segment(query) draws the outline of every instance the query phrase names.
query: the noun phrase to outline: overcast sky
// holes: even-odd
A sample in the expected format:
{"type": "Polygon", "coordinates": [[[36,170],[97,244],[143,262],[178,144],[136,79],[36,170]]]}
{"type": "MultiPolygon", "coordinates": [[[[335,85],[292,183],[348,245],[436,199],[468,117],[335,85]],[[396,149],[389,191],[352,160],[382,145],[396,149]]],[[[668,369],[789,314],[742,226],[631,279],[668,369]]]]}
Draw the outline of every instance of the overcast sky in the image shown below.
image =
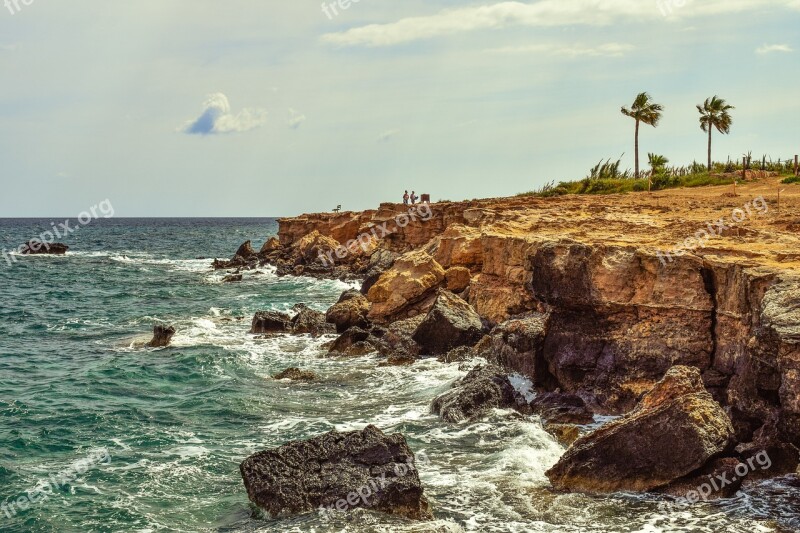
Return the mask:
{"type": "Polygon", "coordinates": [[[344,9],[330,0],[285,0],[69,0],[4,0],[0,0],[0,217],[73,216],[106,198],[112,201],[117,216],[281,216],[334,208],[361,209],[400,199],[404,189],[430,193],[434,200],[512,195],[554,180],[582,178],[598,160],[624,154],[624,166],[633,167],[633,122],[619,113],[642,90],[667,107],[661,126],[641,130],[642,156],[652,150],[677,163],[704,161],[706,148],[694,105],[717,93],[736,107],[731,135],[715,137],[715,160],[750,152],[786,158],[800,151],[799,0],[543,0],[524,2],[433,0],[361,0],[344,9]]]}

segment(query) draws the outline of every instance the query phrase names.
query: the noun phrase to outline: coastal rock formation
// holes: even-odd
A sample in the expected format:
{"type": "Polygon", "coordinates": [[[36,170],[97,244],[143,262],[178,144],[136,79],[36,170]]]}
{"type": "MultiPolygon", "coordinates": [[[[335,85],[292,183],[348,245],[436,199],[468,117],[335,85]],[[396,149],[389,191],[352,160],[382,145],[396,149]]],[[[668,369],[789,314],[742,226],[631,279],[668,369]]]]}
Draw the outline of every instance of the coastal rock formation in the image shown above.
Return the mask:
{"type": "Polygon", "coordinates": [[[297,304],[293,309],[298,312],[291,320],[290,326],[292,334],[309,334],[315,337],[335,333],[335,328],[332,324],[328,324],[323,313],[314,310],[303,304],[297,304]]]}
{"type": "Polygon", "coordinates": [[[313,372],[302,370],[293,366],[273,376],[273,379],[278,380],[283,380],[285,379],[293,381],[297,381],[308,382],[316,380],[317,376],[313,372]]]}
{"type": "Polygon", "coordinates": [[[448,291],[441,290],[428,314],[411,337],[420,345],[423,354],[434,355],[444,354],[456,347],[475,344],[483,336],[483,325],[477,312],[465,301],[448,291]]]}
{"type": "MultiPolygon", "coordinates": [[[[408,318],[408,308],[429,296],[444,279],[445,271],[431,256],[422,251],[414,251],[406,254],[397,259],[391,268],[384,272],[370,289],[367,294],[367,298],[372,305],[369,314],[369,319],[378,323],[386,323],[398,318],[408,318]]],[[[420,313],[416,311],[413,316],[420,313]]]]}
{"type": "Polygon", "coordinates": [[[687,498],[692,492],[696,493],[703,489],[703,496],[708,500],[733,497],[739,489],[748,475],[744,476],[739,475],[736,470],[741,463],[738,459],[731,457],[725,457],[711,461],[698,471],[675,481],[664,487],[655,490],[656,493],[667,494],[679,498],[687,498]],[[724,480],[728,483],[724,484],[717,480],[724,480]],[[713,484],[709,482],[710,478],[714,480],[713,484]]]}
{"type": "Polygon", "coordinates": [[[262,311],[256,313],[252,321],[250,334],[265,334],[286,333],[291,331],[291,317],[287,314],[275,311],[262,311]]]}
{"type": "Polygon", "coordinates": [[[392,267],[399,254],[383,248],[379,248],[370,255],[369,261],[363,272],[364,278],[360,292],[365,295],[369,292],[369,290],[378,280],[383,273],[392,267]]]}
{"type": "Polygon", "coordinates": [[[419,478],[414,454],[401,434],[386,435],[374,426],[367,426],[364,430],[342,433],[334,431],[306,441],[294,441],[275,449],[259,452],[246,459],[239,468],[250,500],[274,517],[293,515],[315,511],[319,509],[343,511],[360,508],[396,515],[412,519],[431,519],[432,515],[419,478]]]}
{"type": "Polygon", "coordinates": [[[262,246],[259,252],[259,256],[265,256],[277,251],[281,249],[280,243],[278,239],[273,237],[266,241],[262,246]]]}
{"type": "Polygon", "coordinates": [[[170,344],[172,337],[176,334],[176,329],[172,326],[155,325],[153,329],[153,339],[145,346],[155,348],[162,347],[166,347],[170,344]]]}
{"type": "Polygon", "coordinates": [[[494,365],[485,364],[476,366],[463,378],[454,384],[452,389],[434,399],[432,406],[432,412],[441,416],[446,422],[455,423],[476,418],[493,408],[520,408],[524,402],[512,385],[506,372],[494,365]]]}
{"type": "Polygon", "coordinates": [[[243,281],[243,275],[241,274],[232,274],[224,277],[222,280],[225,283],[230,283],[239,282],[243,281]]]}
{"type": "Polygon", "coordinates": [[[593,414],[588,409],[583,399],[575,395],[555,392],[539,393],[529,405],[532,413],[539,415],[544,421],[556,424],[587,424],[593,422],[593,414]]]}
{"type": "Polygon", "coordinates": [[[69,250],[68,246],[61,243],[49,243],[38,241],[30,241],[18,249],[22,255],[64,255],[69,250]]]}
{"type": "Polygon", "coordinates": [[[466,289],[469,285],[471,280],[471,274],[468,268],[459,266],[449,268],[445,273],[446,284],[445,285],[446,289],[454,293],[460,293],[466,289]]]}
{"type": "Polygon", "coordinates": [[[325,316],[326,321],[334,325],[337,332],[342,333],[352,327],[368,328],[369,324],[367,317],[369,311],[370,305],[367,299],[358,290],[350,290],[343,293],[336,304],[329,309],[325,316]]]}
{"type": "Polygon", "coordinates": [[[518,316],[503,322],[492,329],[489,335],[483,337],[473,350],[475,353],[504,368],[511,369],[526,376],[532,380],[535,385],[547,388],[554,388],[555,382],[549,371],[544,356],[544,342],[548,329],[549,315],[534,312],[518,316]]]}
{"type": "Polygon", "coordinates": [[[619,491],[648,491],[668,484],[699,469],[716,457],[732,449],[734,442],[734,430],[728,417],[703,386],[700,372],[695,368],[676,366],[669,370],[663,380],[645,395],[633,411],[620,419],[608,423],[593,432],[578,439],[546,474],[555,489],[596,493],[619,491]]]}
{"type": "Polygon", "coordinates": [[[380,341],[369,332],[356,326],[350,328],[337,338],[330,347],[328,356],[360,356],[379,351],[382,347],[380,341]]]}

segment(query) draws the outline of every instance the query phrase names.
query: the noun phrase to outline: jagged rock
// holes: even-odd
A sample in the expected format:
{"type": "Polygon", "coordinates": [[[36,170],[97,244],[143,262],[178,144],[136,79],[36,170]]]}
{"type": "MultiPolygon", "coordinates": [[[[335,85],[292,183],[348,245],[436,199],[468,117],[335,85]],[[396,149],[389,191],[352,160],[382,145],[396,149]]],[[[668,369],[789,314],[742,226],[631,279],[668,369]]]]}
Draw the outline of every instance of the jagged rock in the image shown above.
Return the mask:
{"type": "Polygon", "coordinates": [[[233,274],[225,276],[222,280],[222,281],[226,283],[240,282],[244,279],[242,274],[233,274]]]}
{"type": "Polygon", "coordinates": [[[262,246],[259,252],[260,256],[268,255],[273,252],[277,251],[281,249],[280,241],[276,238],[272,237],[265,242],[262,246]]]}
{"type": "Polygon", "coordinates": [[[446,288],[448,290],[455,293],[459,293],[465,290],[469,286],[471,279],[471,274],[468,268],[464,267],[451,267],[445,272],[446,288]]]}
{"type": "Polygon", "coordinates": [[[367,331],[357,327],[352,327],[346,331],[334,341],[329,350],[329,356],[352,356],[356,357],[379,351],[381,345],[377,338],[373,336],[367,331]]]}
{"type": "Polygon", "coordinates": [[[468,303],[446,290],[439,291],[439,293],[433,306],[415,332],[412,337],[422,348],[423,353],[434,355],[444,354],[456,347],[476,344],[483,335],[483,325],[479,315],[468,303]]]}
{"type": "Polygon", "coordinates": [[[556,392],[539,393],[529,404],[532,413],[539,415],[543,420],[555,424],[587,424],[593,422],[594,418],[592,413],[587,407],[583,399],[576,395],[556,392]]]}
{"type": "Polygon", "coordinates": [[[155,325],[153,331],[153,338],[147,345],[147,347],[165,347],[169,345],[173,336],[176,332],[176,329],[172,326],[155,325]]]}
{"type": "Polygon", "coordinates": [[[294,441],[278,448],[253,454],[241,464],[240,471],[250,500],[273,517],[295,515],[314,511],[321,508],[344,511],[358,507],[413,519],[431,519],[432,515],[419,478],[414,455],[402,434],[386,435],[374,426],[367,426],[364,430],[342,433],[334,431],[306,441],[294,441]]]}
{"type": "Polygon", "coordinates": [[[432,404],[432,412],[439,415],[447,422],[454,423],[477,418],[492,408],[518,408],[524,403],[509,380],[507,373],[495,365],[486,364],[476,366],[463,378],[455,383],[451,390],[435,398],[432,404]]]}
{"type": "Polygon", "coordinates": [[[240,246],[234,256],[239,256],[246,260],[247,260],[257,255],[253,248],[250,239],[241,245],[240,246]]]}
{"type": "Polygon", "coordinates": [[[405,308],[424,299],[429,294],[443,281],[445,271],[433,258],[423,251],[414,251],[406,254],[397,259],[391,268],[382,274],[378,280],[368,291],[367,298],[372,304],[369,314],[369,319],[378,323],[385,323],[402,312],[405,308]]]}
{"type": "Polygon", "coordinates": [[[273,376],[274,379],[278,380],[289,379],[287,380],[309,382],[317,379],[317,375],[310,371],[306,371],[295,367],[291,367],[273,376]]]}
{"type": "Polygon", "coordinates": [[[18,250],[23,255],[64,255],[69,250],[68,246],[61,243],[48,243],[40,241],[29,241],[18,250]]]}
{"type": "Polygon", "coordinates": [[[364,279],[360,293],[366,295],[371,287],[375,284],[383,273],[392,267],[399,254],[390,251],[384,248],[379,248],[372,253],[364,275],[364,279]]]}
{"type": "Polygon", "coordinates": [[[461,346],[451,350],[445,354],[440,355],[437,359],[440,362],[445,363],[464,362],[473,359],[476,355],[475,348],[468,346],[461,346]]]}
{"type": "Polygon", "coordinates": [[[314,337],[318,337],[327,334],[335,333],[335,327],[325,321],[325,314],[314,310],[303,304],[297,304],[294,309],[299,312],[291,319],[291,331],[295,334],[310,334],[314,337]]]}
{"type": "Polygon", "coordinates": [[[329,237],[321,235],[318,231],[314,230],[300,239],[292,249],[296,258],[295,264],[303,264],[322,263],[327,262],[331,267],[336,262],[346,261],[346,257],[341,259],[336,256],[335,252],[340,245],[339,242],[329,237]]]}
{"type": "Polygon", "coordinates": [[[292,331],[291,319],[288,314],[275,311],[262,311],[256,313],[252,321],[250,334],[264,334],[287,333],[292,331]]]}
{"type": "Polygon", "coordinates": [[[537,385],[552,386],[553,381],[543,355],[544,342],[548,326],[548,315],[534,312],[507,320],[498,325],[475,346],[474,352],[506,369],[525,375],[537,385]]]}
{"type": "Polygon", "coordinates": [[[596,493],[620,491],[646,491],[666,485],[701,468],[713,458],[731,449],[734,443],[734,430],[728,417],[703,386],[700,372],[695,368],[677,366],[670,369],[662,380],[645,396],[631,413],[579,438],[546,474],[555,489],[596,493]]]}
{"type": "Polygon", "coordinates": [[[576,425],[570,424],[564,424],[545,422],[542,427],[560,443],[565,446],[569,446],[579,438],[580,434],[580,430],[576,425]]]}
{"type": "Polygon", "coordinates": [[[411,338],[414,332],[424,319],[424,316],[420,315],[412,318],[397,321],[392,323],[384,330],[378,327],[372,327],[373,335],[380,338],[382,342],[386,347],[386,352],[394,354],[398,356],[403,355],[416,358],[420,352],[420,346],[411,338]]]}
{"type": "Polygon", "coordinates": [[[760,478],[784,475],[797,472],[800,461],[800,453],[794,445],[783,441],[779,431],[777,414],[773,414],[768,418],[766,423],[754,433],[752,442],[740,444],[736,447],[736,451],[740,456],[743,462],[753,460],[754,464],[758,464],[759,468],[752,469],[750,473],[752,478],[760,478]]]}
{"type": "Polygon", "coordinates": [[[335,325],[337,332],[341,333],[352,327],[368,328],[369,324],[367,317],[369,310],[369,302],[358,290],[349,290],[342,294],[337,303],[328,310],[325,316],[327,322],[335,325]]]}

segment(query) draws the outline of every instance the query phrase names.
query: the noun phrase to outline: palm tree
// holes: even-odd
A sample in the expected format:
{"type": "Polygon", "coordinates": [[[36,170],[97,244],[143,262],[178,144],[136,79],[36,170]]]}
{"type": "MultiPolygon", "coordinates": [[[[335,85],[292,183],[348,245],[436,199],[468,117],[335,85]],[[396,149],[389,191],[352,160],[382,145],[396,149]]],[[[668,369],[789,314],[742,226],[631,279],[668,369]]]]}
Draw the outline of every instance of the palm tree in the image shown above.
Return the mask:
{"type": "Polygon", "coordinates": [[[648,182],[648,192],[650,192],[652,187],[653,179],[654,176],[659,173],[660,170],[664,169],[669,162],[669,159],[664,156],[653,153],[648,153],[648,161],[651,168],[651,173],[648,182]]]}
{"type": "Polygon", "coordinates": [[[728,111],[736,108],[728,104],[725,100],[715,96],[706,99],[702,106],[698,105],[696,106],[700,115],[700,124],[703,131],[708,133],[708,171],[711,172],[712,168],[711,150],[712,142],[712,131],[714,127],[722,134],[729,134],[732,123],[732,118],[728,111]]]}
{"type": "Polygon", "coordinates": [[[636,98],[630,110],[622,106],[621,113],[636,120],[635,135],[635,177],[639,179],[639,129],[640,123],[642,123],[656,127],[662,116],[663,106],[652,102],[650,95],[645,92],[641,92],[636,98]]]}

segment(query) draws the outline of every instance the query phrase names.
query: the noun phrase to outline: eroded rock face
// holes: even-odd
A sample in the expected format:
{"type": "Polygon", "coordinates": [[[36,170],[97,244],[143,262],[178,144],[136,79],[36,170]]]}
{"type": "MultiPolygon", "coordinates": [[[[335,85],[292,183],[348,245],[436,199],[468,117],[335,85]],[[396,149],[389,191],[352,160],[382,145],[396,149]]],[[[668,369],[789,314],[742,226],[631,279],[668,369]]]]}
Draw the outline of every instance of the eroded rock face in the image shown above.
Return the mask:
{"type": "Polygon", "coordinates": [[[335,333],[335,328],[332,324],[328,324],[325,319],[325,315],[318,311],[314,310],[303,304],[299,304],[294,307],[297,313],[291,320],[291,332],[295,334],[309,334],[314,337],[318,337],[327,334],[335,333]]]}
{"type": "Polygon", "coordinates": [[[345,433],[331,432],[309,440],[291,442],[276,449],[259,452],[246,459],[240,466],[241,475],[251,501],[274,517],[300,514],[315,511],[320,508],[346,510],[358,507],[413,519],[431,519],[432,515],[418,476],[414,454],[401,434],[386,435],[374,426],[367,426],[364,430],[345,433]]]}
{"type": "Polygon", "coordinates": [[[37,241],[30,241],[24,245],[24,248],[20,248],[20,253],[23,255],[64,255],[69,250],[68,246],[61,243],[48,243],[37,241]]]}
{"type": "Polygon", "coordinates": [[[414,251],[406,254],[397,259],[391,268],[382,274],[378,280],[368,291],[367,298],[372,304],[369,314],[370,320],[380,323],[385,323],[394,318],[402,318],[402,311],[415,303],[419,302],[434,291],[444,279],[445,271],[431,256],[422,251],[414,251]]]}
{"type": "Polygon", "coordinates": [[[169,345],[173,336],[175,335],[176,329],[172,326],[155,325],[153,333],[154,333],[153,338],[147,345],[149,347],[165,347],[169,345]]]}
{"type": "Polygon", "coordinates": [[[352,327],[366,328],[370,326],[367,317],[370,306],[368,300],[358,290],[351,290],[343,293],[336,304],[329,309],[326,314],[326,322],[333,324],[336,328],[337,332],[342,333],[352,327]]]}
{"type": "Polygon", "coordinates": [[[525,375],[538,386],[551,387],[555,386],[554,380],[550,374],[543,354],[544,342],[548,329],[549,315],[534,312],[512,318],[498,325],[476,345],[474,351],[488,360],[506,369],[525,375]]]}
{"type": "Polygon", "coordinates": [[[509,380],[507,372],[495,365],[486,364],[476,366],[463,378],[454,384],[451,390],[437,397],[432,404],[432,412],[441,416],[446,422],[455,423],[476,418],[493,408],[518,408],[525,404],[509,380]]]}
{"type": "Polygon", "coordinates": [[[343,333],[334,341],[329,350],[329,356],[360,356],[375,352],[381,349],[380,341],[369,332],[358,327],[352,327],[343,333]]]}
{"type": "Polygon", "coordinates": [[[469,286],[471,279],[471,272],[465,267],[451,267],[445,272],[446,289],[454,293],[459,293],[465,290],[469,286]]]}
{"type": "Polygon", "coordinates": [[[586,405],[583,399],[575,395],[555,392],[539,393],[529,405],[533,413],[540,415],[543,420],[555,424],[587,424],[593,422],[593,415],[586,405]]]}
{"type": "Polygon", "coordinates": [[[259,255],[266,255],[276,251],[280,250],[281,247],[278,238],[272,237],[265,242],[259,252],[259,255]]]}
{"type": "Polygon", "coordinates": [[[425,318],[413,334],[413,338],[420,346],[424,354],[433,355],[445,354],[454,348],[461,346],[473,345],[479,341],[483,335],[483,325],[480,317],[474,309],[465,301],[448,291],[442,290],[438,295],[432,307],[425,318]]]}
{"type": "Polygon", "coordinates": [[[274,379],[279,380],[286,380],[308,382],[316,380],[317,376],[313,372],[302,370],[293,366],[273,376],[274,379]]]}
{"type": "Polygon", "coordinates": [[[663,380],[644,396],[634,411],[578,439],[546,474],[556,489],[594,493],[621,491],[646,491],[666,485],[701,468],[712,459],[731,449],[734,443],[734,430],[728,417],[703,386],[699,371],[695,368],[677,366],[669,370],[663,380]]]}
{"type": "Polygon", "coordinates": [[[383,248],[377,248],[370,256],[368,265],[365,267],[364,278],[361,289],[361,293],[365,295],[369,292],[370,288],[379,280],[381,275],[392,267],[399,254],[383,248]]]}

